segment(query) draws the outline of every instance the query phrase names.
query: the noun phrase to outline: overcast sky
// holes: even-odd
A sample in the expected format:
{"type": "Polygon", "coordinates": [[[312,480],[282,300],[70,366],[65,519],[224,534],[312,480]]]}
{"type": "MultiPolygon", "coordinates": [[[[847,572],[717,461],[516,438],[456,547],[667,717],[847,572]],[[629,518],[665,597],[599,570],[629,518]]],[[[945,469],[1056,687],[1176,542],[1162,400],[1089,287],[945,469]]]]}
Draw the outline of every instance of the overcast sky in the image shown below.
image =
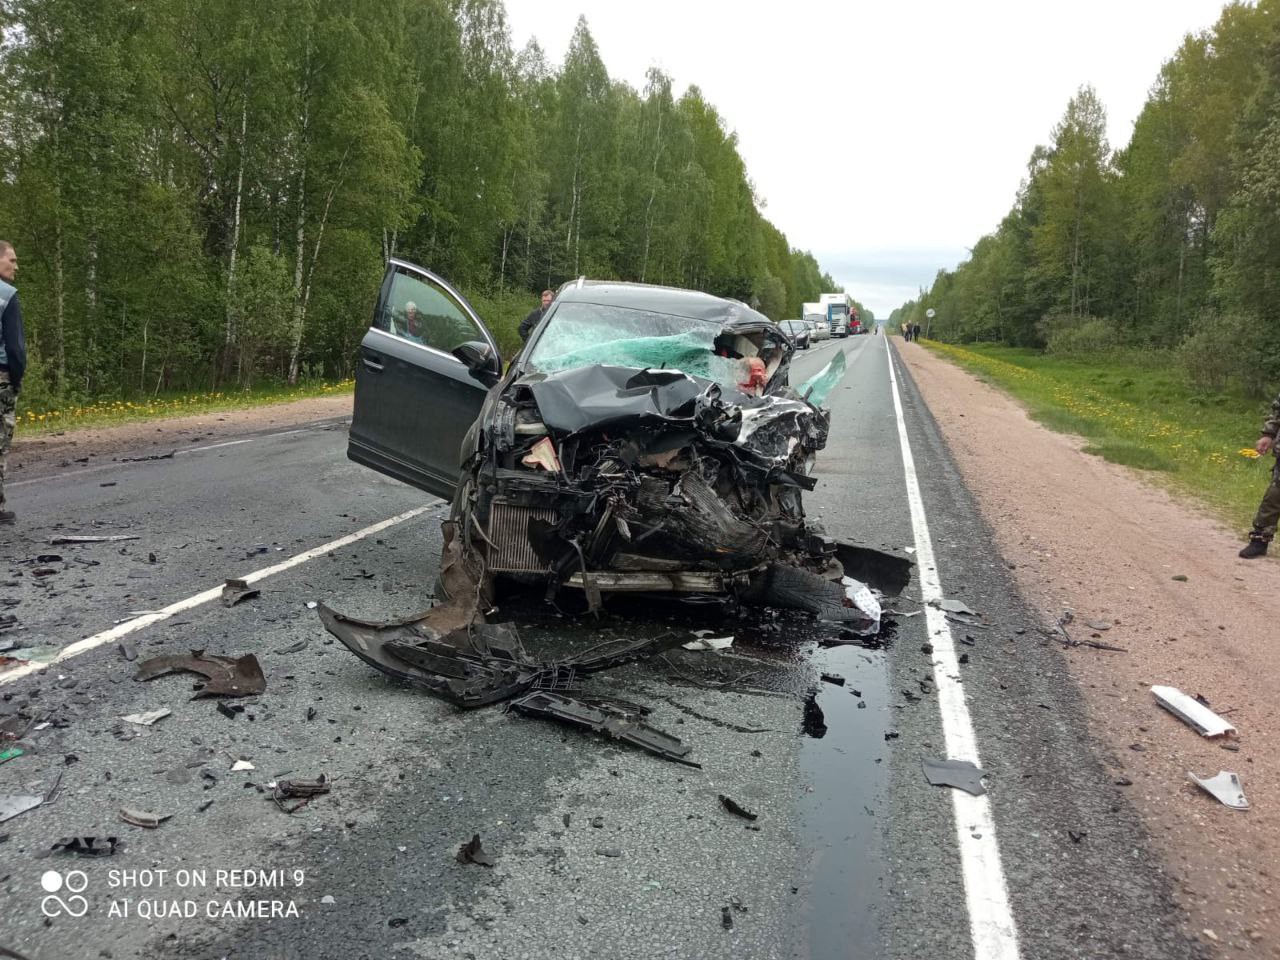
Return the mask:
{"type": "Polygon", "coordinates": [[[1044,142],[1080,85],[1092,83],[1108,110],[1111,144],[1122,148],[1162,63],[1173,55],[1185,34],[1211,27],[1224,4],[1218,0],[1002,0],[890,2],[795,0],[768,3],[716,0],[505,0],[516,49],[534,35],[554,63],[562,60],[579,13],[585,15],[610,75],[642,89],[647,68],[655,64],[673,76],[677,92],[698,84],[740,139],[740,148],[769,219],[880,317],[931,283],[938,269],[956,266],[980,236],[994,229],[1010,207],[1034,145],[1044,142]]]}

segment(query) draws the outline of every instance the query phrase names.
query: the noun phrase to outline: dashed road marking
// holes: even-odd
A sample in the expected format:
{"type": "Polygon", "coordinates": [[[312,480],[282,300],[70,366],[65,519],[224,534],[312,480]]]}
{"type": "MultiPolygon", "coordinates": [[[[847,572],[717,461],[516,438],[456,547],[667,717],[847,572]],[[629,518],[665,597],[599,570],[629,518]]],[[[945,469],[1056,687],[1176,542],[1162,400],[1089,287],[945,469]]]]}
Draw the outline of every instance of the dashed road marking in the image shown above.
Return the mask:
{"type": "MultiPolygon", "coordinates": [[[[133,618],[106,630],[70,644],[47,662],[30,662],[0,673],[0,685],[9,683],[54,664],[60,663],[180,613],[217,599],[221,596],[222,584],[213,587],[157,610],[133,618]]],[[[279,563],[248,573],[241,578],[248,583],[260,581],[416,517],[439,506],[437,501],[397,515],[296,555],[279,563]]]]}
{"type": "MultiPolygon", "coordinates": [[[[891,348],[886,335],[884,339],[916,551],[917,568],[930,643],[933,648],[933,668],[947,757],[981,765],[975,735],[960,677],[954,641],[943,611],[934,605],[944,597],[906,427],[891,348]]],[[[975,960],[1019,960],[1018,936],[1007,892],[989,797],[975,797],[953,788],[954,814],[975,960]]]]}

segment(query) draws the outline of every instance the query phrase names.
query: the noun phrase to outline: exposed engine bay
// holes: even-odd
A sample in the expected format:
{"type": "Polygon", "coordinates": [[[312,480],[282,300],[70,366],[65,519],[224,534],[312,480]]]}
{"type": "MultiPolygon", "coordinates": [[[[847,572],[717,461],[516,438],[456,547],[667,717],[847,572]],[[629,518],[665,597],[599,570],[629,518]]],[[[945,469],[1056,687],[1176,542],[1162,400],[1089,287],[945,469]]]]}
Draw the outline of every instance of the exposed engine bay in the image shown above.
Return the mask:
{"type": "Polygon", "coordinates": [[[910,579],[911,560],[830,538],[805,517],[802,495],[817,485],[810,469],[829,438],[830,414],[820,405],[844,374],[844,353],[797,390],[787,377],[794,345],[777,326],[750,310],[751,317],[728,315],[712,331],[628,337],[601,344],[581,342],[548,357],[536,351],[491,390],[463,445],[461,475],[445,528],[436,606],[420,617],[385,623],[364,622],[322,609],[324,626],[368,664],[466,708],[518,697],[524,711],[585,725],[652,749],[655,742],[636,715],[602,702],[571,698],[574,677],[666,649],[671,643],[624,645],[608,657],[541,662],[527,655],[511,627],[493,635],[499,581],[541,590],[546,601],[598,611],[612,592],[658,593],[804,610],[858,635],[878,632],[881,610],[876,591],[897,595],[910,579]]]}

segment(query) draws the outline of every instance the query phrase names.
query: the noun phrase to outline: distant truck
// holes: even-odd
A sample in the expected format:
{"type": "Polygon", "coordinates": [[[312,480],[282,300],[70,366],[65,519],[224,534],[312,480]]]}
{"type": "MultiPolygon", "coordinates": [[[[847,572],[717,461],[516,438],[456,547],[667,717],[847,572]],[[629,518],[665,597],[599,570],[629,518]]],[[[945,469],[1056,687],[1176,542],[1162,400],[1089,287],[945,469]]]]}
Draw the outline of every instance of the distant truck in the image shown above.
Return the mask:
{"type": "Polygon", "coordinates": [[[851,330],[851,322],[856,316],[851,297],[846,293],[825,293],[820,295],[820,306],[833,337],[842,338],[857,330],[851,330]]]}

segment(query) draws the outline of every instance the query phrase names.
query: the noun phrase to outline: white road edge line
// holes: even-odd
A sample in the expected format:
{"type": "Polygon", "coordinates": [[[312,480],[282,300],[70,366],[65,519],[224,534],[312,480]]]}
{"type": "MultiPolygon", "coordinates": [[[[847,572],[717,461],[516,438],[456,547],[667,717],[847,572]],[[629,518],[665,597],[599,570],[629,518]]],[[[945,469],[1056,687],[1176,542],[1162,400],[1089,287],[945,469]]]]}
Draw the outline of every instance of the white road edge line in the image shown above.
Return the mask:
{"type": "MultiPolygon", "coordinates": [[[[885,346],[914,538],[921,595],[933,656],[933,668],[947,757],[981,765],[974,730],[965,699],[953,638],[943,611],[932,604],[944,598],[909,440],[894,366],[893,351],[885,335],[885,346]]],[[[975,960],[1019,960],[1018,936],[1010,905],[996,836],[994,820],[988,796],[975,797],[953,787],[954,814],[975,960]]]]}
{"type": "MultiPolygon", "coordinates": [[[[152,612],[139,616],[94,635],[68,645],[51,660],[44,662],[29,662],[21,666],[0,673],[0,686],[9,683],[52,665],[59,663],[183,612],[217,599],[221,596],[222,584],[211,588],[152,612]]],[[[437,507],[439,503],[431,503],[402,513],[296,555],[279,563],[252,572],[242,577],[248,583],[257,582],[413,518],[437,507]]]]}

